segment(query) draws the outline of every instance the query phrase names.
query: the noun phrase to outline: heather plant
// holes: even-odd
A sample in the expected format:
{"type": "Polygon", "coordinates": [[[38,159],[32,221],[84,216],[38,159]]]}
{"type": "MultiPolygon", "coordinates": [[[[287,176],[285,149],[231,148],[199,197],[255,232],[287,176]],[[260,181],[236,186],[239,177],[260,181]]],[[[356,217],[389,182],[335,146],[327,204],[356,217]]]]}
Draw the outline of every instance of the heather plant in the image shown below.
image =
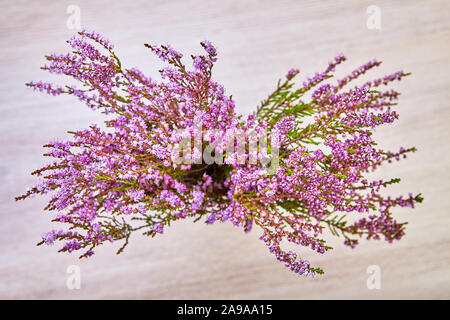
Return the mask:
{"type": "Polygon", "coordinates": [[[218,57],[215,47],[208,41],[200,42],[205,52],[201,55],[191,55],[192,67],[187,67],[181,54],[168,45],[144,45],[167,65],[160,71],[161,80],[152,79],[135,68],[126,69],[114,52],[112,44],[97,33],[83,31],[68,41],[72,53],[47,55],[48,64],[41,69],[75,79],[78,85],[56,86],[50,83],[29,82],[28,87],[53,95],[72,94],[89,107],[108,114],[105,129],[93,124],[87,129],[69,132],[72,138],[66,141],[52,141],[45,145],[51,163],[31,173],[42,179],[17,200],[24,199],[37,194],[52,194],[45,210],[57,212],[53,220],[67,226],[43,234],[41,243],[50,245],[57,241],[63,242],[60,252],[81,251],[80,257],[90,257],[96,248],[106,241],[124,241],[118,253],[122,252],[134,230],[153,237],[179,219],[203,220],[208,224],[228,221],[248,232],[257,227],[270,252],[289,269],[301,275],[323,274],[322,268],[315,267],[292,251],[285,249],[287,243],[297,244],[322,254],[331,249],[322,238],[324,231],[343,238],[345,244],[353,248],[363,239],[383,239],[389,242],[401,239],[405,232],[405,223],[396,222],[391,211],[396,206],[413,208],[422,199],[421,194],[395,197],[382,195],[382,190],[400,179],[370,180],[368,175],[382,164],[405,157],[416,148],[401,148],[397,151],[387,151],[378,147],[372,135],[376,127],[394,122],[399,116],[393,109],[399,96],[398,91],[385,89],[391,82],[400,80],[409,74],[401,71],[351,88],[350,83],[381,63],[375,59],[361,66],[342,79],[332,80],[335,68],[347,59],[342,55],[336,56],[323,71],[307,79],[298,87],[294,81],[300,70],[292,69],[278,83],[275,90],[248,116],[237,115],[232,97],[225,94],[225,89],[212,79],[212,68],[218,57]]]}

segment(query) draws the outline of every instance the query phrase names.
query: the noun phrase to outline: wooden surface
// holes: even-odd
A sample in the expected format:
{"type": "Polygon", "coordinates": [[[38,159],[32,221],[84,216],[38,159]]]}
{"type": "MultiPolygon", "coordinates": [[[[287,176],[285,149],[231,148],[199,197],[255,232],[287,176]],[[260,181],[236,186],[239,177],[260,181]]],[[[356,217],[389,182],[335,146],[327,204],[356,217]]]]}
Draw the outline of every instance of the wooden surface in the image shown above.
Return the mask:
{"type": "Polygon", "coordinates": [[[450,1],[210,1],[14,1],[0,1],[0,102],[1,106],[0,129],[0,298],[133,298],[237,299],[374,298],[450,298],[450,292],[450,207],[449,94],[450,38],[450,1]],[[81,10],[81,27],[102,33],[113,41],[125,65],[139,67],[153,75],[160,65],[143,46],[144,42],[169,43],[186,54],[200,51],[199,42],[207,38],[218,47],[219,57],[214,76],[236,100],[238,112],[249,113],[290,67],[300,67],[303,76],[323,69],[333,56],[342,51],[349,59],[338,72],[342,74],[375,57],[385,62],[372,76],[390,73],[402,69],[414,73],[397,86],[402,93],[398,108],[400,119],[397,124],[381,128],[377,133],[380,144],[389,149],[415,145],[419,151],[406,160],[383,168],[378,174],[385,177],[398,176],[404,180],[392,189],[392,193],[422,192],[426,200],[415,209],[395,210],[395,216],[409,222],[405,239],[392,245],[378,241],[364,242],[355,251],[343,246],[342,239],[332,239],[333,252],[320,256],[299,248],[299,252],[314,265],[322,267],[327,274],[315,279],[299,278],[287,270],[268,253],[256,230],[249,235],[227,223],[208,226],[185,221],[174,224],[161,238],[148,239],[136,234],[124,254],[115,256],[116,245],[104,245],[92,259],[81,261],[74,255],[56,253],[57,247],[35,247],[41,234],[51,228],[50,215],[43,212],[45,198],[15,203],[13,197],[23,192],[35,180],[28,174],[45,162],[41,146],[52,138],[65,137],[67,130],[81,128],[103,120],[101,115],[91,111],[70,97],[54,98],[32,92],[23,85],[29,80],[56,79],[39,70],[47,53],[67,51],[65,42],[76,30],[68,30],[66,9],[69,4],[78,4],[81,10]],[[67,267],[74,264],[81,267],[81,290],[70,290],[66,288],[67,267]],[[381,8],[381,30],[368,30],[366,8],[373,3],[381,8]],[[368,290],[366,268],[377,264],[381,269],[381,290],[368,290]]]}

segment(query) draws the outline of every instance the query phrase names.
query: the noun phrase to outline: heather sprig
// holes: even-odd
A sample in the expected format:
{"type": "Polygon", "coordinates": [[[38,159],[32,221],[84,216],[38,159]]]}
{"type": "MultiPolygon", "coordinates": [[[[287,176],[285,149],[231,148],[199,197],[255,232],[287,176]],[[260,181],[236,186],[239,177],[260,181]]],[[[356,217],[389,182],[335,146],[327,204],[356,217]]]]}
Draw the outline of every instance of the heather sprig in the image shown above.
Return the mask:
{"type": "Polygon", "coordinates": [[[297,244],[322,254],[331,249],[321,237],[325,230],[343,238],[346,245],[355,247],[361,238],[372,239],[399,240],[405,233],[405,223],[398,223],[391,214],[394,207],[412,207],[424,199],[419,195],[384,197],[381,190],[401,180],[395,179],[369,181],[367,175],[383,164],[406,157],[407,153],[417,151],[413,147],[390,152],[379,148],[372,135],[376,127],[394,122],[399,116],[393,109],[400,93],[383,87],[410,74],[401,72],[345,89],[353,81],[382,63],[376,60],[370,61],[343,78],[333,82],[334,69],[347,59],[342,55],[336,56],[323,71],[307,78],[299,88],[294,81],[301,71],[292,69],[279,81],[275,90],[246,118],[236,114],[234,102],[221,85],[212,79],[212,69],[217,60],[217,50],[208,40],[200,43],[205,53],[191,56],[192,67],[185,64],[183,55],[168,45],[144,45],[167,65],[160,71],[161,80],[152,79],[136,68],[124,68],[111,43],[97,33],[83,31],[68,41],[72,51],[67,54],[53,54],[46,57],[49,63],[41,69],[73,78],[79,85],[55,86],[49,83],[31,82],[26,85],[36,90],[54,95],[66,94],[75,96],[89,107],[109,115],[105,130],[93,125],[86,129],[70,132],[72,139],[64,141],[52,141],[45,146],[52,161],[48,165],[33,172],[41,180],[16,200],[24,199],[36,194],[52,194],[46,210],[58,212],[53,220],[66,226],[66,230],[56,229],[44,234],[40,243],[50,245],[58,240],[64,242],[61,252],[82,250],[81,257],[92,256],[95,248],[107,241],[124,241],[118,253],[123,251],[132,233],[138,230],[151,237],[162,233],[174,221],[185,218],[202,219],[208,224],[228,221],[248,232],[257,227],[270,252],[289,269],[299,274],[312,276],[323,273],[322,269],[311,265],[294,252],[283,249],[285,242],[297,244]],[[183,141],[192,137],[182,161],[174,156],[183,141]],[[267,134],[267,144],[251,149],[253,137],[267,134]],[[272,171],[267,171],[267,158],[272,161],[272,171]],[[237,151],[240,142],[250,147],[237,151]],[[208,153],[214,157],[214,163],[204,156],[208,153]]]}

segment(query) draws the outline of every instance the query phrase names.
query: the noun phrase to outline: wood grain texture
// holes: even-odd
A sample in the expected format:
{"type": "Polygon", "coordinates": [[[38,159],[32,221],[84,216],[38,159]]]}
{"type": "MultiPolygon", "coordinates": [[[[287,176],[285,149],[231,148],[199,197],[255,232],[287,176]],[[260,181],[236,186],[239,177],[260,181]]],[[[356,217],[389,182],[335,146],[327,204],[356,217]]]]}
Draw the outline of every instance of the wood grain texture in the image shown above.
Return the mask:
{"type": "Polygon", "coordinates": [[[383,298],[450,298],[450,199],[449,102],[450,32],[450,1],[234,1],[0,1],[0,103],[1,107],[0,128],[0,298],[66,298],[226,299],[383,298]],[[249,113],[274,86],[277,79],[292,67],[299,67],[304,77],[322,69],[335,54],[343,52],[349,59],[337,72],[342,74],[375,57],[385,62],[371,76],[382,75],[402,69],[414,73],[397,86],[402,93],[398,108],[400,119],[397,124],[381,128],[376,135],[383,146],[390,149],[415,145],[419,151],[406,160],[383,168],[379,176],[399,176],[404,181],[391,190],[395,193],[422,192],[426,200],[414,210],[396,210],[394,215],[409,222],[405,239],[392,245],[382,242],[365,242],[354,251],[344,247],[340,239],[330,240],[335,251],[321,256],[300,249],[300,253],[314,265],[322,267],[327,274],[315,279],[297,278],[269,255],[257,232],[247,234],[227,223],[208,226],[185,221],[174,224],[162,237],[151,239],[136,235],[123,255],[115,256],[116,243],[99,248],[93,258],[81,261],[74,255],[56,254],[56,247],[35,247],[40,235],[51,228],[49,213],[43,213],[45,198],[15,203],[13,197],[23,192],[34,180],[28,174],[44,162],[41,146],[52,138],[66,137],[66,130],[81,128],[102,120],[102,116],[89,110],[70,97],[49,97],[30,91],[23,84],[30,80],[55,79],[38,69],[44,62],[44,54],[66,51],[65,41],[75,32],[66,27],[68,4],[80,5],[82,28],[99,31],[112,40],[126,67],[138,66],[150,74],[156,74],[159,64],[143,46],[144,42],[169,43],[187,54],[200,51],[199,42],[207,38],[219,48],[219,60],[215,69],[215,77],[235,99],[240,112],[249,113]],[[81,266],[81,290],[66,289],[66,268],[72,264],[81,266]],[[368,290],[366,286],[368,265],[379,265],[382,271],[381,290],[368,290]],[[381,30],[368,30],[366,8],[374,3],[381,8],[381,30]]]}

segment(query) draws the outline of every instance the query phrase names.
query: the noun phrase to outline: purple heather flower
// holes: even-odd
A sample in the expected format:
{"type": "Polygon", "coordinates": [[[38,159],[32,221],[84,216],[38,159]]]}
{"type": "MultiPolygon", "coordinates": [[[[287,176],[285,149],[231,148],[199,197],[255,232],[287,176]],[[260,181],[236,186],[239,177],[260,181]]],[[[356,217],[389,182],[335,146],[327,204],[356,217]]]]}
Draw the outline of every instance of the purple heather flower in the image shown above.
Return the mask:
{"type": "Polygon", "coordinates": [[[155,231],[155,232],[163,234],[164,229],[162,225],[161,224],[157,224],[153,226],[153,231],[155,231]]]}
{"type": "Polygon", "coordinates": [[[44,240],[45,244],[49,245],[53,245],[54,241],[56,240],[58,236],[61,232],[62,231],[51,230],[51,231],[46,233],[42,235],[42,239],[44,240]]]}
{"type": "Polygon", "coordinates": [[[213,57],[217,55],[217,52],[215,48],[209,41],[205,40],[202,42],[201,43],[203,47],[204,47],[206,52],[211,56],[213,57]]]}
{"type": "Polygon", "coordinates": [[[96,224],[93,224],[92,228],[94,232],[100,232],[102,229],[101,225],[98,223],[94,223],[96,224]]]}
{"type": "Polygon", "coordinates": [[[289,70],[285,77],[289,80],[290,80],[301,71],[298,69],[293,68],[289,70]]]}
{"type": "Polygon", "coordinates": [[[347,58],[338,54],[322,71],[308,77],[298,89],[291,80],[300,72],[297,68],[289,70],[286,77],[253,114],[245,119],[236,113],[235,103],[222,86],[213,80],[212,68],[217,59],[217,51],[209,41],[200,42],[207,54],[194,56],[192,68],[183,64],[181,54],[170,46],[145,45],[167,65],[160,70],[161,80],[152,79],[136,68],[124,68],[113,52],[113,45],[98,33],[84,31],[67,41],[73,53],[48,55],[44,70],[76,80],[79,84],[62,87],[40,81],[27,84],[35,90],[52,95],[69,94],[93,109],[109,115],[105,128],[95,125],[74,132],[68,141],[51,141],[45,147],[52,162],[32,173],[42,179],[16,200],[50,192],[51,198],[46,209],[57,212],[54,220],[67,226],[69,231],[53,230],[42,235],[43,242],[50,245],[59,240],[65,243],[61,251],[85,250],[81,257],[91,257],[94,248],[107,241],[124,240],[126,245],[131,232],[139,230],[150,236],[164,232],[164,227],[174,220],[205,217],[207,224],[227,221],[247,232],[258,229],[270,253],[290,270],[304,276],[322,273],[294,253],[283,250],[281,244],[287,241],[324,255],[330,248],[320,236],[328,229],[345,236],[345,244],[354,248],[358,243],[358,238],[398,240],[405,234],[404,225],[393,218],[391,211],[394,206],[411,207],[424,199],[419,195],[392,197],[384,196],[381,189],[400,180],[369,180],[367,174],[386,163],[403,158],[416,148],[401,148],[397,153],[379,148],[372,133],[379,126],[398,120],[398,113],[393,110],[399,96],[398,92],[380,88],[409,75],[401,71],[345,90],[347,85],[381,64],[373,59],[333,83],[333,71],[347,58]],[[252,140],[251,134],[265,136],[278,153],[278,165],[270,174],[260,162],[269,154],[262,148],[238,152],[237,146],[243,141],[247,147],[252,140]],[[192,138],[185,156],[189,163],[175,163],[172,153],[180,140],[192,138]],[[214,151],[226,158],[212,163],[205,162],[203,144],[218,143],[214,151]],[[236,149],[227,150],[226,141],[231,138],[236,149]],[[344,219],[353,214],[358,217],[352,224],[344,219]],[[241,141],[233,140],[241,134],[245,137],[241,141]],[[250,158],[258,160],[255,165],[250,158]]]}

